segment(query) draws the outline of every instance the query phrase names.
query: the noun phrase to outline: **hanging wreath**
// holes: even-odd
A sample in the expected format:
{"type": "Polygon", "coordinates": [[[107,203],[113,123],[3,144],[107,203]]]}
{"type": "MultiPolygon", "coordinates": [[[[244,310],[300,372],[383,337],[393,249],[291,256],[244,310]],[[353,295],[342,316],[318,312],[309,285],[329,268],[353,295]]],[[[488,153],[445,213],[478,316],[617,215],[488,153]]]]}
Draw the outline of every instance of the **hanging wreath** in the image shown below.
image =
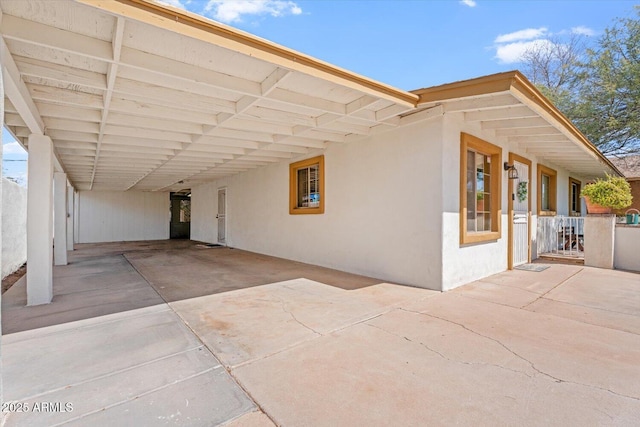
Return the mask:
{"type": "Polygon", "coordinates": [[[520,202],[524,202],[527,198],[528,188],[528,184],[526,181],[522,181],[518,183],[517,193],[517,197],[519,201],[520,202]]]}

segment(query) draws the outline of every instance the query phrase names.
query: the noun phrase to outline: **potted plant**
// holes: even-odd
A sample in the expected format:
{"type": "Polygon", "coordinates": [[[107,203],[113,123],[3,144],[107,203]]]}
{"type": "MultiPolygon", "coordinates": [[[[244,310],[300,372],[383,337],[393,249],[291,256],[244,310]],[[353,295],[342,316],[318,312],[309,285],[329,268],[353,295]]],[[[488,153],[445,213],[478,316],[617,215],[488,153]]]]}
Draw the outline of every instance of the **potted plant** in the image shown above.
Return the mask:
{"type": "Polygon", "coordinates": [[[613,209],[623,209],[631,205],[632,199],[631,188],[629,184],[624,178],[607,175],[606,179],[596,179],[595,182],[585,185],[581,192],[581,196],[585,198],[588,213],[610,214],[613,209]]]}

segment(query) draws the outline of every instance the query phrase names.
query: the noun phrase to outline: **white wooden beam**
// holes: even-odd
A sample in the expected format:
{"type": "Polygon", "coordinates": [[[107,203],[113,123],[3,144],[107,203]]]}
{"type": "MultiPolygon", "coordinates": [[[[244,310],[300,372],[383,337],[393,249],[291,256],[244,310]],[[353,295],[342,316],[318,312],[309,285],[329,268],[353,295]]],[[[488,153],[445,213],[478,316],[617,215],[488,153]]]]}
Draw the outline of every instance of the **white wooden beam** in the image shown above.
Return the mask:
{"type": "MultiPolygon", "coordinates": [[[[32,134],[43,135],[45,127],[41,117],[27,87],[22,80],[19,70],[4,40],[0,36],[0,45],[3,62],[2,67],[5,96],[7,96],[27,125],[32,134]]],[[[6,14],[3,18],[3,30],[6,21],[10,16],[6,14]]]]}
{"type": "Polygon", "coordinates": [[[9,15],[4,15],[2,23],[2,32],[4,37],[9,39],[16,40],[44,47],[52,48],[66,52],[81,55],[108,62],[112,60],[112,50],[111,43],[68,31],[56,28],[43,24],[9,15]]]}
{"type": "Polygon", "coordinates": [[[478,121],[497,120],[510,119],[525,118],[538,117],[538,115],[525,105],[518,105],[512,107],[502,108],[490,110],[472,111],[464,113],[465,121],[478,121]]]}
{"type": "Polygon", "coordinates": [[[510,129],[496,129],[496,136],[502,137],[521,136],[551,135],[562,135],[555,127],[549,126],[544,126],[542,127],[530,128],[526,128],[518,129],[520,128],[510,129]]]}
{"type": "Polygon", "coordinates": [[[278,84],[284,81],[287,77],[291,75],[290,71],[279,67],[273,72],[266,78],[261,82],[261,93],[263,97],[267,96],[276,88],[278,84]]]}
{"type": "Polygon", "coordinates": [[[505,120],[494,120],[481,122],[481,128],[485,129],[528,128],[541,127],[546,127],[550,124],[542,118],[538,117],[533,118],[505,120]]]}
{"type": "Polygon", "coordinates": [[[520,105],[521,103],[518,99],[514,98],[510,93],[505,93],[503,94],[481,97],[470,99],[464,99],[441,102],[439,103],[444,104],[446,112],[460,112],[482,110],[497,108],[503,108],[507,106],[511,106],[520,105]]]}

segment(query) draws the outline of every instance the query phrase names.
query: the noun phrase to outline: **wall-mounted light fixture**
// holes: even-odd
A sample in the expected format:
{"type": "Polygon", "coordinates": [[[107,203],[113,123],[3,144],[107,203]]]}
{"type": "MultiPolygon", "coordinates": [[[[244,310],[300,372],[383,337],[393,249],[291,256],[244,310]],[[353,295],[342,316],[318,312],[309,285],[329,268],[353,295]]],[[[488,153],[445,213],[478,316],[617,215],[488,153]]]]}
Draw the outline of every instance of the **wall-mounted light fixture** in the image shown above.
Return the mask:
{"type": "Polygon", "coordinates": [[[519,178],[517,169],[516,169],[514,165],[509,165],[508,162],[504,162],[504,170],[509,172],[508,173],[508,178],[511,179],[517,179],[519,178]]]}

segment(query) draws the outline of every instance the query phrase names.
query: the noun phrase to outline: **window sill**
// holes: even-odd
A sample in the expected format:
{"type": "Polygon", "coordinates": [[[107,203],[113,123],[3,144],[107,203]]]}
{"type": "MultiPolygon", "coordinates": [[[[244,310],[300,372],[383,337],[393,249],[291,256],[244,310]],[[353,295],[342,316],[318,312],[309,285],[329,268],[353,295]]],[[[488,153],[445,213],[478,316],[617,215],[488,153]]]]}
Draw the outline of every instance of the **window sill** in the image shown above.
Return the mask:
{"type": "Polygon", "coordinates": [[[556,216],[556,211],[539,211],[538,215],[541,216],[556,216]]]}
{"type": "Polygon", "coordinates": [[[460,243],[461,245],[477,243],[497,241],[501,237],[501,233],[497,231],[493,232],[466,233],[461,236],[460,243]]]}
{"type": "Polygon", "coordinates": [[[318,207],[316,208],[290,208],[290,212],[288,212],[292,215],[299,215],[318,214],[323,214],[324,212],[324,208],[322,207],[318,207]]]}

